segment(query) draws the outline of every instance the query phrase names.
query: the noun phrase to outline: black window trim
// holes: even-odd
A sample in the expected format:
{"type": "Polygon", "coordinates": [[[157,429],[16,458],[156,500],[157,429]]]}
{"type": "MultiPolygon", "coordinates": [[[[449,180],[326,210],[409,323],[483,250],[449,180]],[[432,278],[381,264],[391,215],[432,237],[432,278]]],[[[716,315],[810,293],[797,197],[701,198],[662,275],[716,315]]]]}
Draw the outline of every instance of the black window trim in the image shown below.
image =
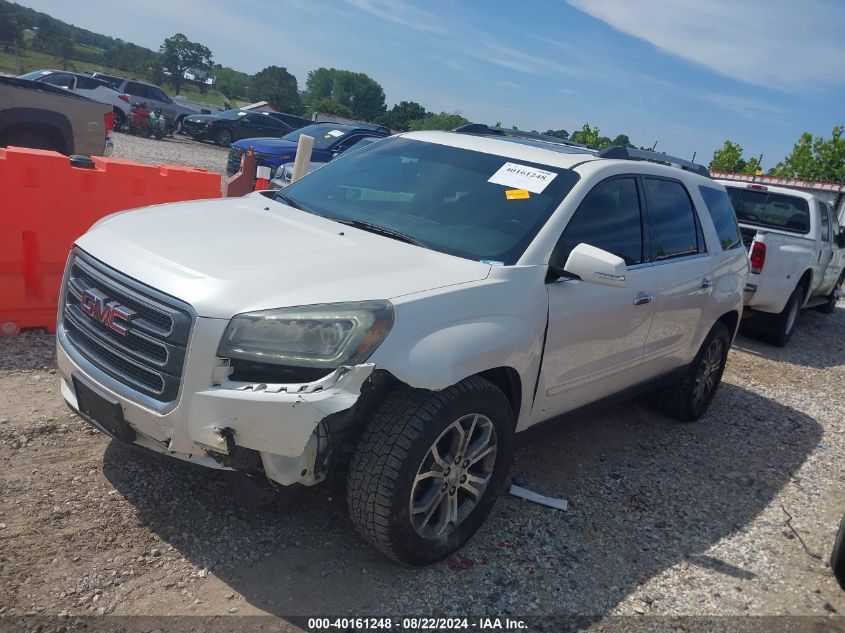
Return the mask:
{"type": "MultiPolygon", "coordinates": [[[[645,226],[646,218],[646,210],[644,204],[644,192],[639,178],[641,174],[634,173],[613,174],[596,182],[581,199],[557,239],[548,259],[548,265],[552,265],[559,245],[570,223],[589,195],[598,187],[608,181],[619,179],[626,179],[633,180],[636,188],[640,211],[641,251],[641,262],[637,264],[626,265],[627,271],[651,266],[652,264],[649,259],[650,245],[650,238],[645,226]]],[[[571,277],[561,277],[551,280],[552,284],[558,281],[568,281],[571,277]]],[[[564,261],[561,266],[565,265],[564,261]]]]}
{"type": "Polygon", "coordinates": [[[832,215],[830,205],[823,201],[817,200],[820,213],[820,225],[819,229],[820,239],[823,243],[827,243],[829,244],[833,242],[833,234],[831,218],[832,215]],[[827,239],[822,234],[825,227],[827,228],[827,239]]]}
{"type": "Polygon", "coordinates": [[[695,204],[689,191],[682,180],[665,176],[639,173],[637,177],[641,180],[640,185],[642,193],[643,212],[648,229],[648,239],[649,247],[647,253],[646,261],[653,266],[685,261],[710,256],[711,254],[699,215],[699,210],[695,204]],[[651,236],[652,230],[649,205],[645,190],[644,179],[662,180],[679,184],[686,194],[691,206],[696,226],[696,238],[700,235],[704,243],[704,249],[694,254],[678,256],[652,260],[651,255],[651,236]]]}

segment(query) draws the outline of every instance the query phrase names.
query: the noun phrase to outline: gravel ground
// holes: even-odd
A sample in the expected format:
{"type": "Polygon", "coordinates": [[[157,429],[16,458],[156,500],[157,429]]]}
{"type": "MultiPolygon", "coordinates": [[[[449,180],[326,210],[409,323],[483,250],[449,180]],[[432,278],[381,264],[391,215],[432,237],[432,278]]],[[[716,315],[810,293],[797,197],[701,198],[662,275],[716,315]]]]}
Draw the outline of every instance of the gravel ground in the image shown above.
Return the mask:
{"type": "Polygon", "coordinates": [[[458,555],[426,569],[404,569],[379,556],[354,535],[340,491],[327,485],[298,494],[267,495],[240,478],[136,452],[111,441],[68,412],[59,395],[51,336],[34,332],[0,342],[0,614],[303,614],[582,614],[598,620],[619,614],[690,615],[827,615],[845,612],[845,595],[837,586],[826,563],[839,518],[845,508],[845,422],[842,387],[845,382],[845,308],[828,317],[809,310],[786,350],[741,337],[732,351],[723,385],[708,415],[695,424],[677,424],[658,414],[647,397],[584,418],[523,445],[516,454],[515,473],[521,483],[544,494],[569,498],[571,508],[565,513],[504,496],[485,525],[458,555]]]}
{"type": "Polygon", "coordinates": [[[228,149],[219,147],[214,144],[194,141],[183,135],[177,135],[160,140],[148,139],[123,133],[113,133],[114,145],[112,157],[134,160],[141,163],[154,165],[169,164],[203,168],[210,172],[221,173],[225,178],[225,172],[228,149]]]}

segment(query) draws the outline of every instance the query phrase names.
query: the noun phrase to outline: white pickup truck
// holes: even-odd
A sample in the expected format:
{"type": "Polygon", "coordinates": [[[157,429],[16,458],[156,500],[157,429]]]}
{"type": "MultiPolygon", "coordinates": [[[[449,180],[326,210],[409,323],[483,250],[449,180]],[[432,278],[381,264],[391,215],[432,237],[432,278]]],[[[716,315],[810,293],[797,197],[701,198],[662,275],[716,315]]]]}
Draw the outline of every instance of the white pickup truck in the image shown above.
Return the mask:
{"type": "Polygon", "coordinates": [[[832,312],[840,295],[845,265],[845,236],[828,204],[812,195],[798,190],[752,183],[721,181],[727,189],[737,215],[744,244],[748,250],[751,274],[745,289],[745,325],[762,334],[772,343],[783,347],[790,340],[802,308],[815,307],[826,313],[832,312]]]}
{"type": "Polygon", "coordinates": [[[605,399],[656,386],[663,409],[680,420],[702,417],[715,395],[740,318],[748,266],[727,192],[702,167],[663,155],[618,147],[596,152],[551,138],[470,124],[456,132],[417,132],[384,139],[333,161],[278,192],[159,206],[106,217],[76,242],[67,264],[57,331],[62,395],[90,423],[122,441],[206,466],[233,469],[283,485],[314,485],[348,461],[347,496],[352,523],[368,541],[395,560],[418,565],[444,557],[466,541],[489,513],[508,473],[514,434],[605,399]]]}

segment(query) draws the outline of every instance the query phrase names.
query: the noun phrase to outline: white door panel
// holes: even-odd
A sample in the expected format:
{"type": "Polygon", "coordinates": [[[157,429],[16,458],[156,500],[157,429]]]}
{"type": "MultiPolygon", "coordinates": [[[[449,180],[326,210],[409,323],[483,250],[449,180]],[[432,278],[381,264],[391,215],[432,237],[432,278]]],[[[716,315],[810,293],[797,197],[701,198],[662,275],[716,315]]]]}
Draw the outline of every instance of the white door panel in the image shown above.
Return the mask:
{"type": "Polygon", "coordinates": [[[654,313],[655,301],[634,303],[639,298],[656,296],[649,266],[628,271],[628,288],[613,288],[571,279],[548,284],[549,300],[549,322],[542,371],[543,398],[540,407],[545,418],[556,415],[604,397],[639,382],[639,367],[654,313]]]}
{"type": "Polygon", "coordinates": [[[706,321],[704,312],[708,305],[714,282],[712,278],[714,263],[708,254],[694,257],[660,263],[653,267],[658,289],[654,321],[644,349],[644,371],[646,378],[652,378],[689,363],[696,352],[702,335],[701,328],[706,321]]]}

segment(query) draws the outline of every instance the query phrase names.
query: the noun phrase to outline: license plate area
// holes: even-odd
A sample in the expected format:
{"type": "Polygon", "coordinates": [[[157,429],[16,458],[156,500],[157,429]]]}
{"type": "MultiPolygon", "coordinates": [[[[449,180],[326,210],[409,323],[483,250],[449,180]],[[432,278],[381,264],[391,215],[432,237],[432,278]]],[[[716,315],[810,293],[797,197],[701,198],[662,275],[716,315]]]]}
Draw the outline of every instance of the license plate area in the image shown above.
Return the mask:
{"type": "Polygon", "coordinates": [[[119,402],[98,391],[95,387],[76,374],[73,374],[72,379],[80,413],[85,417],[97,423],[115,438],[125,442],[134,442],[136,435],[133,429],[125,422],[122,407],[119,402]]]}

